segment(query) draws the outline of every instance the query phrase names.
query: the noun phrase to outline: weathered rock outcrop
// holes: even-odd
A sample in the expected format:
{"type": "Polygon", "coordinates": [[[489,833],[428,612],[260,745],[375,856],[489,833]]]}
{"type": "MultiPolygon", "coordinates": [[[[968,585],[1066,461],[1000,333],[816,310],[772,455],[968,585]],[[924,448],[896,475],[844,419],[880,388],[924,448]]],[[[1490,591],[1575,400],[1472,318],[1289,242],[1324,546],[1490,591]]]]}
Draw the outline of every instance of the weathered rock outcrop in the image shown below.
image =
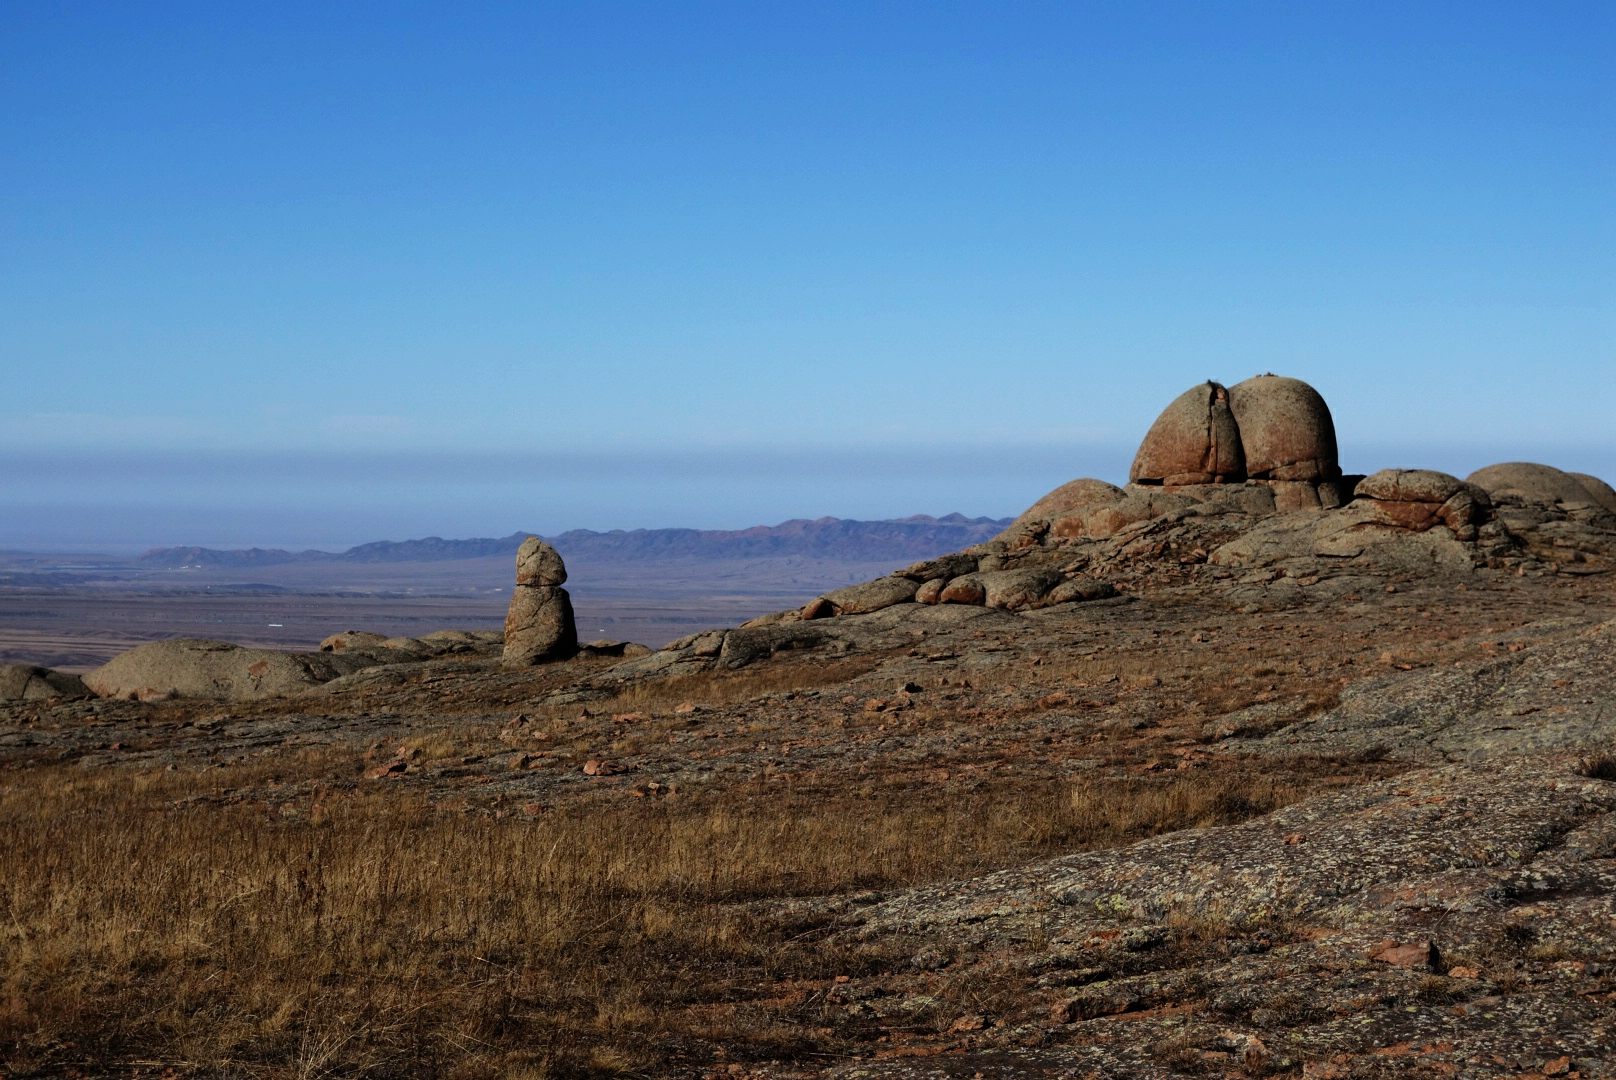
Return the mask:
{"type": "Polygon", "coordinates": [[[1091,478],[1082,478],[1064,483],[1037,501],[1017,519],[1016,524],[1031,518],[1056,518],[1067,512],[1117,501],[1124,497],[1124,490],[1108,482],[1091,478]]]}
{"type": "Polygon", "coordinates": [[[383,634],[353,630],[348,630],[331,635],[323,640],[319,647],[321,652],[341,652],[351,650],[380,647],[389,639],[383,634]]]}
{"type": "Polygon", "coordinates": [[[180,639],[150,643],[126,651],[83,677],[84,684],[100,697],[147,701],[176,697],[242,701],[259,700],[302,693],[329,680],[374,663],[367,658],[328,654],[302,654],[248,648],[225,642],[200,639],[180,639]]]}
{"type": "Polygon", "coordinates": [[[505,622],[503,664],[516,667],[570,658],[579,652],[575,620],[569,594],[561,585],[568,577],[561,557],[549,544],[530,536],[517,553],[517,581],[505,622]]]}
{"type": "Polygon", "coordinates": [[[29,701],[42,701],[54,698],[72,699],[90,697],[90,692],[78,676],[38,666],[13,664],[0,666],[0,702],[29,701]]]}
{"type": "Polygon", "coordinates": [[[1446,474],[1430,470],[1386,469],[1367,477],[1356,486],[1355,492],[1384,524],[1421,532],[1438,524],[1444,524],[1460,539],[1475,539],[1475,526],[1485,521],[1491,508],[1491,498],[1484,489],[1446,474]]]}
{"type": "Polygon", "coordinates": [[[1184,392],[1164,410],[1149,430],[1136,455],[1128,477],[1132,483],[1169,485],[1237,482],[1246,479],[1246,466],[1238,426],[1230,406],[1228,388],[1211,381],[1184,392]]]}

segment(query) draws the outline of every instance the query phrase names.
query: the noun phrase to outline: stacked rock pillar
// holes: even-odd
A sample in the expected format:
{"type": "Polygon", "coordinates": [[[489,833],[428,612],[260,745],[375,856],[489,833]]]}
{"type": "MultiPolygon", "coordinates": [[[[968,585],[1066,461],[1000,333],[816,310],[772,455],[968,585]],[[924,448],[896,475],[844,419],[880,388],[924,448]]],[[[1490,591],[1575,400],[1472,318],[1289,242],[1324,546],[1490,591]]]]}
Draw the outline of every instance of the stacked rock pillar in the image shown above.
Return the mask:
{"type": "Polygon", "coordinates": [[[506,618],[503,663],[507,666],[525,666],[571,657],[578,652],[577,632],[569,594],[562,586],[568,576],[562,558],[554,548],[536,537],[529,537],[520,547],[516,557],[517,571],[516,584],[506,618]]]}

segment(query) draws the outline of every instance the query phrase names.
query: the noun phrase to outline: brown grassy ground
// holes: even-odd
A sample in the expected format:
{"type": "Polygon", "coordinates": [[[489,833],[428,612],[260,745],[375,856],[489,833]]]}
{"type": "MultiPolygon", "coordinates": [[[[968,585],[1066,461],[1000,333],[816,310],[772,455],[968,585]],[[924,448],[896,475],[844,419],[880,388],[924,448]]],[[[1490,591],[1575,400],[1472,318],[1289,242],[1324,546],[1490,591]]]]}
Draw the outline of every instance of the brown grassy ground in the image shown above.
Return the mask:
{"type": "MultiPolygon", "coordinates": [[[[216,794],[267,782],[269,765],[188,773],[37,768],[9,775],[0,795],[0,958],[0,1055],[10,1074],[161,1071],[250,1076],[550,1076],[698,1074],[716,1060],[813,1060],[845,1054],[860,1033],[813,987],[907,963],[907,958],[820,944],[817,926],[762,918],[750,901],[904,886],[973,874],[1040,855],[1107,846],[1173,829],[1239,820],[1300,799],[1318,782],[1242,771],[1195,771],[1102,784],[997,785],[978,790],[794,796],[776,786],[646,802],[579,804],[531,819],[492,816],[381,785],[322,791],[289,806],[222,802],[216,794]]],[[[363,765],[355,755],[320,751],[272,766],[279,778],[355,776],[363,765]]]]}

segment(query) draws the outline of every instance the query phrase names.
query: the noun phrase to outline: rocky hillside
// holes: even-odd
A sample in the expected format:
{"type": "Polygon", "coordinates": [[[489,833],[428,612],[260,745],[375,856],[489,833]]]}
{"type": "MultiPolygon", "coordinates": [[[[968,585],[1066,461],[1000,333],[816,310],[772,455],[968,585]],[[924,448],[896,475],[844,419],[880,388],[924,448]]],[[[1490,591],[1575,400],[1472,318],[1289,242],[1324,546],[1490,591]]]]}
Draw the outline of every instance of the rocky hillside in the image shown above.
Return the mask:
{"type": "Polygon", "coordinates": [[[194,642],[133,650],[75,685],[38,668],[6,673],[0,744],[17,847],[44,830],[30,808],[101,784],[117,798],[50,819],[91,821],[87,839],[6,860],[20,978],[50,988],[60,970],[94,970],[116,942],[141,941],[139,993],[100,977],[11,1010],[0,1051],[19,1074],[107,1073],[184,1038],[189,1060],[275,1067],[298,1045],[336,1046],[322,1068],[359,1073],[382,1061],[432,1074],[804,1078],[1294,1077],[1300,1079],[1616,1077],[1616,493],[1598,479],[1512,462],[1459,478],[1414,468],[1341,476],[1327,410],[1305,386],[1267,376],[1250,385],[1196,387],[1175,401],[1146,438],[1128,487],[1076,479],[989,538],[741,626],[703,630],[655,652],[612,641],[579,642],[566,617],[562,557],[535,539],[525,552],[507,635],[335,635],[320,654],[291,655],[194,642]],[[252,926],[296,924],[274,956],[310,954],[323,971],[319,1007],[295,1008],[296,1038],[196,1020],[199,994],[240,1015],[308,983],[304,962],[282,975],[253,948],[252,926]],[[126,913],[103,934],[97,913],[128,894],[122,877],[91,896],[61,891],[111,863],[99,836],[117,834],[117,857],[178,881],[144,922],[126,913]],[[369,1001],[362,1024],[329,1003],[369,1001]]]}

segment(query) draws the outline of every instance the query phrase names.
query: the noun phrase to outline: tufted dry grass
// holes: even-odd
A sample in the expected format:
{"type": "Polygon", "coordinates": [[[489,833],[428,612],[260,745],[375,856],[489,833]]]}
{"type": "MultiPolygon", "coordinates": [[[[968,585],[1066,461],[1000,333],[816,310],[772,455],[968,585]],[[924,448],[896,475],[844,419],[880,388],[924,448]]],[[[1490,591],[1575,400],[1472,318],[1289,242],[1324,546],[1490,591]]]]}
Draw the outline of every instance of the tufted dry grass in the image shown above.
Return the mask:
{"type": "MultiPolygon", "coordinates": [[[[771,789],[559,810],[533,819],[496,817],[379,786],[345,784],[362,762],[322,751],[304,756],[296,770],[333,781],[279,807],[227,795],[270,778],[265,765],[187,774],[40,768],[7,774],[0,797],[0,1061],[12,1075],[107,1071],[279,1077],[696,1075],[719,1046],[734,1059],[797,1059],[844,1052],[861,1036],[811,994],[766,1005],[776,984],[888,971],[907,959],[826,942],[822,926],[765,919],[753,901],[906,886],[970,874],[1056,852],[1102,847],[1177,828],[1234,821],[1299,800],[1311,782],[1209,770],[1113,783],[796,797],[771,789]]],[[[274,773],[294,781],[283,758],[274,773]]]]}

